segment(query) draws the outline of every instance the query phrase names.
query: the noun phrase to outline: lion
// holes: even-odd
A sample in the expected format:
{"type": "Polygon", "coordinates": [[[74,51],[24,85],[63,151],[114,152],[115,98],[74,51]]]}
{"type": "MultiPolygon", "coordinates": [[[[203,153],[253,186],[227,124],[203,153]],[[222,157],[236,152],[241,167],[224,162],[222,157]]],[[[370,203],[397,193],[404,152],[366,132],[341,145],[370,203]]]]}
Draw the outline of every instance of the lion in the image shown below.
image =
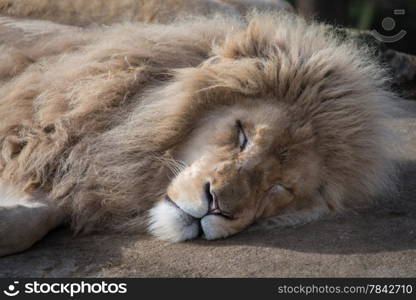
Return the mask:
{"type": "Polygon", "coordinates": [[[146,230],[159,239],[171,242],[181,242],[202,236],[209,240],[226,238],[262,221],[280,226],[303,224],[328,216],[369,205],[394,186],[394,165],[389,155],[393,137],[384,121],[396,97],[389,89],[386,73],[373,59],[371,50],[358,46],[352,41],[340,41],[328,27],[285,13],[253,13],[245,18],[226,16],[192,18],[167,25],[124,23],[110,26],[81,28],[54,24],[47,21],[23,21],[1,18],[1,22],[21,34],[9,34],[19,40],[2,46],[0,68],[0,254],[5,255],[25,250],[58,225],[69,224],[76,234],[103,231],[130,232],[146,230]],[[21,22],[35,22],[37,26],[20,26],[21,22]]]}
{"type": "Polygon", "coordinates": [[[169,23],[182,16],[188,16],[192,15],[201,16],[211,16],[216,14],[235,15],[233,16],[246,15],[253,9],[260,11],[293,11],[292,6],[283,0],[70,0],[0,0],[0,14],[10,16],[28,18],[42,19],[70,25],[85,26],[93,24],[112,24],[116,22],[129,21],[134,21],[150,23],[169,23]]]}

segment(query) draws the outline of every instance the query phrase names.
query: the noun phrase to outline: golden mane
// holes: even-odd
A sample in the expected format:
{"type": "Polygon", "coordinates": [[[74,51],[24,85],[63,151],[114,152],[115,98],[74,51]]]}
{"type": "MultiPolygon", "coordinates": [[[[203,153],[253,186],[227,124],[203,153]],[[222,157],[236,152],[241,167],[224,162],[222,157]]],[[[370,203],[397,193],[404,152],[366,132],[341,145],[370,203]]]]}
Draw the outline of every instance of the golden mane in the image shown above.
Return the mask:
{"type": "Polygon", "coordinates": [[[272,11],[276,12],[282,10],[293,11],[292,7],[287,2],[278,0],[122,0],[73,0],[69,1],[63,0],[0,0],[0,14],[15,17],[50,20],[51,21],[70,25],[85,26],[93,24],[105,24],[109,25],[118,22],[134,22],[157,23],[167,24],[184,17],[195,16],[213,16],[218,14],[222,14],[232,16],[246,15],[251,10],[255,9],[259,11],[272,11]]]}
{"type": "Polygon", "coordinates": [[[0,173],[2,178],[28,191],[41,190],[72,214],[72,226],[78,231],[103,229],[134,228],[144,220],[143,215],[164,193],[169,180],[165,162],[171,150],[185,141],[196,121],[214,108],[237,102],[241,97],[260,98],[270,96],[286,106],[288,114],[317,128],[323,147],[317,150],[325,157],[328,170],[325,180],[328,187],[322,190],[322,198],[336,211],[355,204],[353,200],[368,199],[390,185],[391,165],[386,154],[390,139],[381,121],[393,95],[386,90],[384,72],[369,57],[365,49],[359,49],[351,42],[340,43],[324,26],[308,23],[294,16],[255,14],[246,20],[229,17],[190,20],[171,25],[152,25],[118,24],[108,28],[73,29],[36,41],[26,51],[8,47],[8,54],[0,55],[0,66],[12,57],[17,67],[12,71],[4,69],[0,75],[3,83],[0,89],[0,173]],[[333,138],[349,139],[348,146],[332,142],[333,138]],[[344,202],[347,193],[351,203],[344,202]]]}

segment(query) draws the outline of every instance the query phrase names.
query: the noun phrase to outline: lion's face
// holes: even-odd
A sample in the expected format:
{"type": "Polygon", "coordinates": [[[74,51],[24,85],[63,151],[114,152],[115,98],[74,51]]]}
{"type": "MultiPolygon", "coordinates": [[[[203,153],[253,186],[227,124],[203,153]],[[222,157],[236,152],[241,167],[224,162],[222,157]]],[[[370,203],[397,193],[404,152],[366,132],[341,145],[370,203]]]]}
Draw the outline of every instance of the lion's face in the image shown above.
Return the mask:
{"type": "Polygon", "coordinates": [[[299,19],[268,18],[251,22],[245,30],[226,39],[224,44],[214,49],[214,55],[199,66],[178,71],[174,80],[156,98],[166,100],[159,110],[167,110],[165,122],[156,129],[153,139],[169,141],[159,147],[161,153],[167,152],[182,165],[174,170],[175,176],[168,185],[164,198],[150,210],[149,231],[163,240],[181,241],[197,237],[201,231],[207,239],[221,238],[239,232],[260,218],[276,216],[288,219],[313,219],[315,215],[337,212],[366,203],[392,185],[389,152],[390,134],[383,123],[392,95],[383,88],[384,74],[353,44],[340,44],[331,38],[324,27],[310,26],[299,19]]]}
{"type": "Polygon", "coordinates": [[[208,117],[200,121],[190,138],[175,154],[175,158],[182,162],[185,166],[171,182],[167,189],[166,197],[151,210],[151,232],[163,240],[180,241],[194,238],[199,235],[201,229],[206,239],[215,239],[225,237],[239,232],[259,218],[277,214],[294,201],[306,197],[316,189],[319,160],[310,147],[304,145],[313,142],[313,135],[309,127],[293,130],[284,111],[284,107],[270,101],[255,101],[243,100],[238,104],[217,110],[208,117]]]}

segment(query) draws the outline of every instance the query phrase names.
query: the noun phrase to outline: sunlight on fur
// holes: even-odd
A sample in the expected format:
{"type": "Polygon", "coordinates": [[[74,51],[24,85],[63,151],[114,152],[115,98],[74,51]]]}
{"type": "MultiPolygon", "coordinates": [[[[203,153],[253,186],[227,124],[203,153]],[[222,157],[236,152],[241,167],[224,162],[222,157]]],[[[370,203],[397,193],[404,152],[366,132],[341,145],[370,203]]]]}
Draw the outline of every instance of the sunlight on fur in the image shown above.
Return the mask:
{"type": "Polygon", "coordinates": [[[53,203],[64,215],[62,221],[70,224],[75,232],[148,230],[160,239],[177,242],[195,238],[201,234],[208,239],[223,238],[237,233],[263,219],[275,220],[279,226],[305,223],[329,214],[370,205],[376,197],[389,191],[394,185],[394,167],[389,154],[394,138],[383,122],[392,106],[393,94],[388,91],[385,73],[371,58],[371,52],[348,41],[340,42],[325,26],[306,22],[292,15],[254,14],[245,19],[230,17],[196,18],[171,25],[117,24],[108,27],[66,28],[61,32],[40,37],[28,47],[5,47],[0,57],[0,169],[1,179],[12,187],[27,194],[41,193],[43,203],[53,203]],[[15,67],[11,70],[11,58],[15,67]]]}

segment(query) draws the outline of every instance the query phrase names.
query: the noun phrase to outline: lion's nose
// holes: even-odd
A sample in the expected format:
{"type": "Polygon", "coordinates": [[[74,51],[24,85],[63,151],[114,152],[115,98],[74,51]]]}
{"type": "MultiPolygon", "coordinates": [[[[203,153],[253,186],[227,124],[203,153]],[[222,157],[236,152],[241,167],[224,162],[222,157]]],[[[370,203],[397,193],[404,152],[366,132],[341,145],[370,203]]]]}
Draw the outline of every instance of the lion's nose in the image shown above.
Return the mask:
{"type": "Polygon", "coordinates": [[[218,200],[216,196],[211,187],[211,186],[210,182],[207,182],[204,187],[204,193],[206,198],[208,202],[208,213],[206,214],[221,214],[221,211],[218,204],[218,200]]]}
{"type": "Polygon", "coordinates": [[[211,184],[212,183],[208,182],[204,185],[204,195],[208,204],[208,209],[209,211],[211,207],[214,200],[214,196],[211,190],[211,184]]]}

